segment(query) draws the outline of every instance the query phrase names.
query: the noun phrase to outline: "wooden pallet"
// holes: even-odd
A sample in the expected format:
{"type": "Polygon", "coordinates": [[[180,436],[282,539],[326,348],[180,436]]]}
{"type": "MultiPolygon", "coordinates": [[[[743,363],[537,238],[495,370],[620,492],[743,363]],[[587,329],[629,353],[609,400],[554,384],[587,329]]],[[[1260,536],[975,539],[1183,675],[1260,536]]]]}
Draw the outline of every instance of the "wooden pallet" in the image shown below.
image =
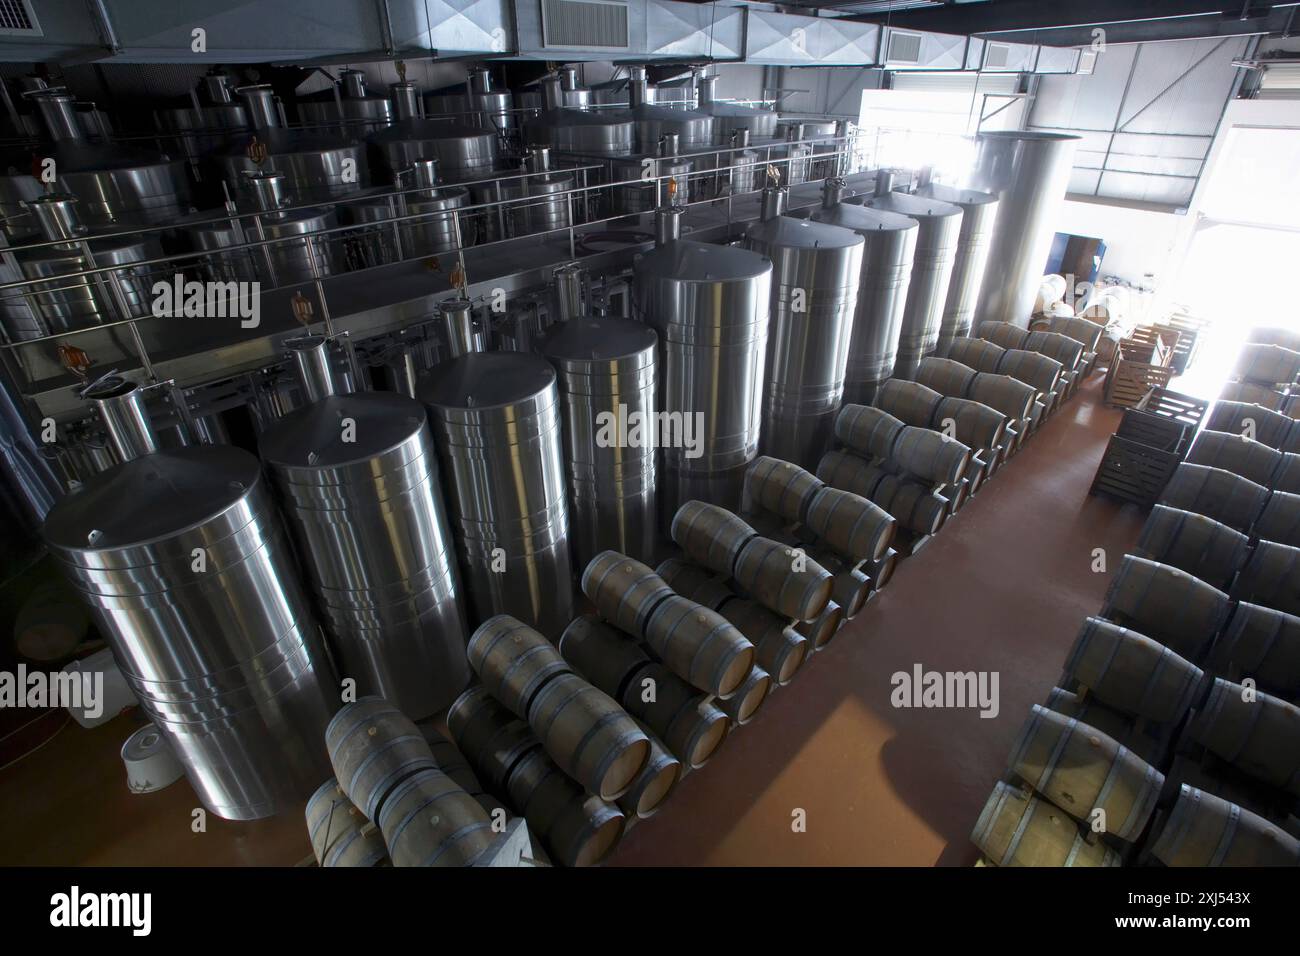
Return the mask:
{"type": "Polygon", "coordinates": [[[1181,460],[1180,454],[1148,446],[1116,434],[1110,440],[1089,491],[1090,495],[1103,494],[1136,504],[1145,509],[1152,507],[1159,498],[1181,460]]]}
{"type": "Polygon", "coordinates": [[[1139,404],[1153,388],[1166,388],[1173,375],[1174,370],[1167,366],[1134,361],[1121,354],[1116,358],[1107,374],[1104,390],[1104,400],[1106,404],[1117,407],[1133,407],[1139,404]]]}
{"type": "Polygon", "coordinates": [[[1178,332],[1179,336],[1170,363],[1175,369],[1177,374],[1183,374],[1195,358],[1201,335],[1210,325],[1210,320],[1175,313],[1160,324],[1178,332]]]}
{"type": "Polygon", "coordinates": [[[1137,407],[1147,412],[1165,417],[1188,425],[1193,429],[1197,428],[1209,408],[1209,401],[1164,388],[1159,388],[1152,391],[1137,407]]]}

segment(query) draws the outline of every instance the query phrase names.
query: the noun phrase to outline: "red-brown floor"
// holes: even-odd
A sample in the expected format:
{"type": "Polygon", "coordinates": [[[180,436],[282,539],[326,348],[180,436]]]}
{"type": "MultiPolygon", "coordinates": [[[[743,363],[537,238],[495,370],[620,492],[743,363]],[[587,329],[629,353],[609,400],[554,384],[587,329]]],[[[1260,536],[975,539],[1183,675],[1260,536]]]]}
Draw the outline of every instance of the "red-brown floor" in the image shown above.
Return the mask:
{"type": "MultiPolygon", "coordinates": [[[[1100,405],[1096,380],[1050,420],[921,553],[902,562],[887,590],[808,664],[791,685],[772,696],[752,723],[734,733],[713,761],[684,780],[661,814],[632,828],[610,861],[613,865],[963,865],[975,860],[968,834],[1031,703],[1041,702],[1054,682],[1082,617],[1098,610],[1109,576],[1092,572],[1094,548],[1103,548],[1112,568],[1136,540],[1143,518],[1137,509],[1085,494],[1119,414],[1100,405]],[[998,672],[1001,713],[983,720],[974,709],[893,709],[890,676],[920,663],[926,670],[998,672]],[[791,823],[800,809],[807,826],[797,833],[791,823]]],[[[0,773],[0,864],[295,864],[311,854],[300,814],[254,824],[231,824],[208,817],[207,833],[193,833],[190,815],[198,800],[184,781],[153,795],[129,795],[116,750],[134,727],[120,718],[92,732],[68,725],[43,748],[0,773]]]]}

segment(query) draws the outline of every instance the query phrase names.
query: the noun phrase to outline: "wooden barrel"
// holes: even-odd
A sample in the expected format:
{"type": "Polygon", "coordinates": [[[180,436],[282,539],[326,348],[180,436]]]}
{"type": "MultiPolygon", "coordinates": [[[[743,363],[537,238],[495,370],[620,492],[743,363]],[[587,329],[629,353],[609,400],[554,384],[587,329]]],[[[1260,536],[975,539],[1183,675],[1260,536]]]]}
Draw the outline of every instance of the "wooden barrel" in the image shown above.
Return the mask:
{"type": "Polygon", "coordinates": [[[1176,568],[1143,558],[1126,555],[1108,589],[1100,616],[1121,625],[1130,627],[1167,646],[1186,659],[1196,662],[1226,619],[1229,607],[1228,596],[1204,582],[1176,568]]]}
{"type": "Polygon", "coordinates": [[[1295,796],[1300,796],[1300,708],[1283,699],[1261,691],[1249,692],[1241,685],[1217,677],[1206,701],[1197,714],[1190,728],[1191,737],[1208,750],[1247,774],[1295,796]]]}
{"type": "Polygon", "coordinates": [[[381,833],[345,795],[335,779],[331,778],[310,797],[306,805],[305,814],[309,837],[317,863],[323,867],[371,867],[388,863],[388,854],[381,833]]]}
{"type": "Polygon", "coordinates": [[[680,779],[682,772],[682,764],[653,734],[647,726],[641,725],[650,743],[650,753],[644,766],[625,793],[616,801],[619,808],[626,816],[644,819],[654,815],[666,800],[680,779]]]}
{"type": "Polygon", "coordinates": [[[1235,401],[1250,404],[1257,404],[1271,410],[1280,410],[1286,398],[1283,392],[1271,386],[1248,382],[1230,382],[1224,385],[1219,394],[1219,401],[1235,401]]]}
{"type": "Polygon", "coordinates": [[[1175,508],[1205,515],[1240,532],[1248,532],[1255,520],[1262,511],[1269,494],[1268,489],[1226,470],[1184,462],[1179,465],[1161,495],[1159,503],[1175,508]]]}
{"type": "Polygon", "coordinates": [[[1289,451],[1281,453],[1281,458],[1268,486],[1272,490],[1295,494],[1300,494],[1300,455],[1289,451]]]}
{"type": "Polygon", "coordinates": [[[1040,353],[1060,363],[1067,372],[1078,368],[1084,352],[1084,346],[1077,340],[1067,335],[1048,331],[1032,331],[1027,334],[1019,348],[1040,353]]]}
{"type": "Polygon", "coordinates": [[[733,724],[740,726],[751,721],[766,698],[772,685],[772,681],[768,673],[761,666],[755,665],[738,690],[727,700],[718,702],[718,706],[733,724]]]}
{"type": "Polygon", "coordinates": [[[974,377],[966,395],[968,399],[984,404],[995,409],[1014,421],[1023,421],[1029,417],[1037,392],[1033,386],[1027,385],[1010,376],[986,372],[982,372],[974,377]]]}
{"type": "Polygon", "coordinates": [[[1282,458],[1281,453],[1261,442],[1246,438],[1237,433],[1203,430],[1197,436],[1185,459],[1187,462],[1226,470],[1265,487],[1270,487],[1273,476],[1282,458]]]}
{"type": "Polygon", "coordinates": [[[549,682],[535,698],[529,710],[528,721],[549,755],[563,770],[593,793],[609,801],[624,793],[642,768],[649,754],[649,742],[632,717],[611,697],[576,675],[564,674],[549,682]]]}
{"type": "Polygon", "coordinates": [[[1049,694],[1045,705],[1048,709],[1093,727],[1119,742],[1126,743],[1131,739],[1134,725],[1131,717],[1102,704],[1090,695],[1084,699],[1059,687],[1054,687],[1049,694]]]}
{"type": "Polygon", "coordinates": [[[948,485],[955,484],[961,480],[969,463],[970,449],[960,442],[946,437],[940,432],[908,426],[904,428],[894,447],[893,460],[906,471],[924,481],[935,484],[948,485]]]}
{"type": "MultiPolygon", "coordinates": [[[[1290,418],[1290,423],[1289,430],[1279,449],[1285,453],[1300,453],[1300,425],[1296,425],[1297,419],[1290,418]]],[[[1294,409],[1295,395],[1288,398],[1289,411],[1294,409]]]]}
{"type": "Polygon", "coordinates": [[[1002,358],[996,370],[1000,374],[1008,375],[1031,386],[1045,394],[1056,390],[1063,368],[1061,363],[1044,355],[1021,349],[1008,349],[1002,358]]]}
{"type": "Polygon", "coordinates": [[[1247,559],[1249,551],[1249,537],[1207,516],[1162,505],[1155,505],[1145,524],[1135,552],[1139,556],[1178,568],[1217,588],[1226,590],[1247,559]]]}
{"type": "Polygon", "coordinates": [[[1106,831],[1123,840],[1132,841],[1143,831],[1152,813],[1164,781],[1162,774],[1109,736],[1096,729],[1035,704],[1012,752],[1009,768],[1044,797],[1075,818],[1089,822],[1094,809],[1104,810],[1106,831]]]}
{"type": "MultiPolygon", "coordinates": [[[[843,608],[833,599],[817,619],[807,622],[796,622],[789,626],[809,641],[812,650],[819,650],[828,644],[838,631],[845,619],[843,608]]],[[[755,660],[761,666],[763,662],[755,660]]]]}
{"type": "Polygon", "coordinates": [[[854,493],[869,500],[877,485],[886,473],[879,465],[870,463],[856,455],[841,451],[833,451],[825,454],[820,461],[817,468],[817,475],[830,486],[854,493]]]}
{"type": "Polygon", "coordinates": [[[479,803],[491,817],[499,810],[508,818],[509,812],[494,795],[487,790],[473,769],[469,761],[453,743],[430,726],[422,724],[421,728],[439,769],[448,776],[479,803]]]}
{"type": "Polygon", "coordinates": [[[1281,828],[1255,813],[1208,792],[1182,783],[1177,800],[1151,846],[1151,853],[1167,867],[1300,866],[1300,841],[1281,828]]]}
{"type": "Polygon", "coordinates": [[[704,694],[692,687],[663,665],[653,662],[644,666],[635,676],[624,693],[622,701],[624,707],[651,728],[670,751],[688,767],[693,769],[704,766],[728,734],[727,716],[704,694]]]}
{"type": "Polygon", "coordinates": [[[672,594],[672,589],[648,566],[616,551],[604,551],[594,557],[583,572],[581,586],[584,594],[592,601],[600,615],[625,633],[639,637],[643,635],[647,622],[660,602],[672,594]]]}
{"type": "Polygon", "coordinates": [[[727,586],[724,579],[710,570],[682,559],[670,558],[661,563],[656,571],[677,593],[713,610],[719,610],[724,603],[735,598],[736,594],[727,586]]]}
{"type": "Polygon", "coordinates": [[[892,475],[884,475],[870,498],[895,518],[901,527],[921,535],[931,535],[937,532],[947,517],[947,501],[936,495],[927,487],[892,475]]]}
{"type": "Polygon", "coordinates": [[[795,522],[802,521],[812,498],[825,486],[816,476],[796,464],[768,456],[757,457],[746,471],[746,488],[753,501],[765,510],[795,522]]]}
{"type": "Polygon", "coordinates": [[[694,500],[683,504],[675,514],[671,527],[671,537],[693,562],[728,577],[733,573],[735,562],[746,542],[756,535],[756,531],[740,518],[724,508],[694,500]]]}
{"type": "Polygon", "coordinates": [[[1293,419],[1274,410],[1256,404],[1221,400],[1214,403],[1206,419],[1205,427],[1211,430],[1238,435],[1249,434],[1256,440],[1276,450],[1296,450],[1285,447],[1293,419]]]}
{"type": "Polygon", "coordinates": [[[948,397],[964,398],[976,373],[975,369],[952,359],[931,356],[921,359],[914,381],[948,397]]]}
{"type": "Polygon", "coordinates": [[[875,581],[861,568],[847,568],[836,573],[834,580],[833,599],[832,603],[836,604],[842,609],[843,620],[852,620],[864,609],[877,587],[875,581]]]}
{"type": "Polygon", "coordinates": [[[579,673],[597,688],[617,700],[635,672],[650,660],[635,639],[590,615],[584,615],[571,622],[561,636],[559,650],[564,659],[579,673]]]}
{"type": "Polygon", "coordinates": [[[820,615],[831,598],[833,590],[832,577],[823,567],[799,549],[775,540],[759,536],[750,540],[740,554],[734,574],[735,581],[749,596],[780,615],[800,621],[810,621],[820,615]]]}
{"type": "Polygon", "coordinates": [[[998,782],[981,812],[971,836],[972,841],[991,862],[1000,867],[1093,867],[1122,865],[1120,856],[1100,842],[1088,843],[1082,830],[1074,819],[1048,802],[1004,782],[998,782]]]}
{"type": "Polygon", "coordinates": [[[495,792],[501,792],[513,767],[531,751],[542,745],[528,723],[518,718],[480,686],[474,686],[462,693],[450,707],[447,718],[448,729],[458,749],[469,760],[477,775],[495,792]]]}
{"type": "Polygon", "coordinates": [[[416,725],[385,700],[377,697],[365,697],[343,706],[325,728],[327,749],[339,786],[352,802],[372,821],[376,821],[386,799],[403,780],[416,773],[436,766],[428,745],[416,725]]]}
{"type": "Polygon", "coordinates": [[[1005,349],[1016,349],[1024,347],[1024,343],[1029,334],[1028,330],[1008,322],[1000,321],[983,321],[978,324],[976,331],[978,338],[995,344],[1005,349]]]}
{"type": "Polygon", "coordinates": [[[617,845],[625,827],[625,817],[618,808],[597,796],[588,794],[562,771],[544,752],[536,751],[516,767],[508,783],[509,800],[524,816],[532,833],[536,834],[552,860],[561,865],[574,867],[595,865],[617,845]]]}
{"type": "Polygon", "coordinates": [[[1259,538],[1293,546],[1300,546],[1300,494],[1279,491],[1275,491],[1270,494],[1264,509],[1252,527],[1251,534],[1259,538]]]}
{"type": "Polygon", "coordinates": [[[394,866],[464,866],[472,864],[493,842],[495,837],[490,819],[482,806],[437,768],[420,771],[402,782],[385,802],[378,821],[394,866]]]}
{"type": "Polygon", "coordinates": [[[875,406],[895,417],[905,424],[921,428],[930,428],[936,408],[943,397],[939,392],[917,382],[898,379],[888,379],[881,385],[873,401],[875,406]]]}
{"type": "Polygon", "coordinates": [[[1231,595],[1237,600],[1265,606],[1291,614],[1300,614],[1300,548],[1269,541],[1260,540],[1234,583],[1231,595]]]}
{"type": "Polygon", "coordinates": [[[862,455],[884,459],[890,458],[895,443],[904,426],[897,418],[873,406],[846,404],[841,409],[835,421],[835,436],[851,449],[862,455]]]}
{"type": "Polygon", "coordinates": [[[947,350],[947,358],[981,372],[991,373],[997,371],[997,366],[1005,352],[1003,347],[981,338],[955,337],[947,350]]]}
{"type": "Polygon", "coordinates": [[[811,648],[808,638],[776,614],[754,601],[736,599],[723,606],[721,613],[749,639],[755,648],[755,663],[770,675],[778,686],[788,683],[804,663],[811,648]]]}
{"type": "Polygon", "coordinates": [[[693,686],[721,698],[729,697],[740,685],[753,662],[754,648],[746,638],[720,614],[682,596],[673,594],[660,604],[648,623],[645,636],[646,643],[671,670],[693,686]]]}
{"type": "Polygon", "coordinates": [[[1244,345],[1233,368],[1232,377],[1263,385],[1280,386],[1294,383],[1300,371],[1300,353],[1275,345],[1254,343],[1244,345]]]}
{"type": "Polygon", "coordinates": [[[860,495],[832,487],[823,487],[817,494],[809,507],[805,524],[809,530],[839,553],[855,561],[880,559],[888,550],[895,536],[897,524],[894,518],[877,505],[860,495]]]}
{"type": "Polygon", "coordinates": [[[1088,688],[1090,694],[1118,710],[1158,722],[1180,721],[1192,705],[1202,685],[1203,671],[1165,646],[1144,635],[1095,617],[1089,617],[1085,621],[1066,660],[1065,674],[1088,688]]]}
{"type": "Polygon", "coordinates": [[[571,673],[571,669],[548,639],[538,631],[511,616],[502,614],[488,619],[474,631],[467,648],[467,659],[488,692],[518,716],[525,716],[533,699],[545,684],[561,674],[571,673]]]}
{"type": "Polygon", "coordinates": [[[947,397],[941,400],[936,409],[933,427],[973,449],[993,449],[1004,441],[1008,420],[1006,414],[979,402],[962,398],[947,397]]]}
{"type": "Polygon", "coordinates": [[[1300,697],[1300,617],[1278,610],[1247,602],[1239,602],[1214,652],[1215,672],[1253,677],[1260,687],[1288,698],[1300,697]]]}

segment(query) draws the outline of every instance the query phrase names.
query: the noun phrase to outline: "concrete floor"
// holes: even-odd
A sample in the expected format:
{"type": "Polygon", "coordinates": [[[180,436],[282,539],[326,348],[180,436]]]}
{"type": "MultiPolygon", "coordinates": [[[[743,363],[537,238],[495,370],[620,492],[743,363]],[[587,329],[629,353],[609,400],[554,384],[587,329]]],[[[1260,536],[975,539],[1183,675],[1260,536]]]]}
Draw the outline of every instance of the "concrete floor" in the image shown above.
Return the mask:
{"type": "MultiPolygon", "coordinates": [[[[1092,571],[1093,549],[1104,548],[1111,568],[1135,542],[1144,517],[1136,508],[1085,494],[1119,413],[1100,405],[1100,380],[1094,379],[1032,439],[921,553],[902,562],[890,586],[786,687],[772,696],[752,723],[736,731],[709,765],[686,778],[661,813],[631,829],[609,862],[614,865],[967,865],[976,859],[969,833],[1031,704],[1045,699],[1083,617],[1099,608],[1110,576],[1092,571]],[[974,710],[908,710],[892,708],[890,676],[920,663],[926,670],[999,672],[1000,714],[985,720],[974,710]],[[807,825],[798,833],[791,823],[799,809],[807,825]]],[[[125,716],[93,731],[66,726],[46,746],[0,773],[0,864],[295,864],[311,854],[300,814],[254,824],[232,824],[208,817],[206,833],[192,832],[193,791],[183,781],[153,795],[129,795],[117,750],[136,724],[125,716]]]]}

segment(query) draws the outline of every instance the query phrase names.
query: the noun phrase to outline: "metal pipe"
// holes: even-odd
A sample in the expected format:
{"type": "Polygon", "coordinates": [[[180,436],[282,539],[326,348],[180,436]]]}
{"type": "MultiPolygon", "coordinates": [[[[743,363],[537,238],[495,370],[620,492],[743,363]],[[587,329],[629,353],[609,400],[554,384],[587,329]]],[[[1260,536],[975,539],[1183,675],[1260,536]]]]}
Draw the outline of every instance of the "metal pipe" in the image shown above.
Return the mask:
{"type": "Polygon", "coordinates": [[[105,428],[109,440],[121,461],[129,461],[158,451],[158,446],[144,399],[143,391],[133,382],[116,375],[109,375],[88,386],[82,393],[82,397],[92,402],[105,428]]]}
{"type": "Polygon", "coordinates": [[[439,310],[449,350],[449,358],[454,359],[480,350],[475,331],[472,304],[466,299],[454,299],[440,303],[439,310]]]}
{"type": "Polygon", "coordinates": [[[647,98],[648,86],[646,68],[642,66],[631,66],[629,70],[628,84],[629,96],[629,106],[634,109],[644,105],[647,98]]]}
{"type": "Polygon", "coordinates": [[[760,220],[765,222],[776,218],[784,214],[787,208],[789,191],[787,187],[779,186],[767,186],[762,193],[762,203],[760,220]]]}
{"type": "Polygon", "coordinates": [[[569,321],[581,317],[584,311],[583,304],[582,283],[583,269],[579,263],[567,263],[555,268],[553,275],[555,287],[556,317],[558,321],[569,321]]]}
{"type": "Polygon", "coordinates": [[[679,207],[660,207],[655,213],[655,241],[656,247],[662,247],[680,238],[681,223],[684,217],[684,210],[679,207]]]}
{"type": "Polygon", "coordinates": [[[563,91],[560,78],[554,75],[549,75],[542,78],[541,84],[546,110],[557,110],[563,107],[563,91]]]}
{"type": "Polygon", "coordinates": [[[332,365],[331,342],[321,335],[308,335],[289,340],[285,343],[294,365],[295,376],[308,404],[338,393],[332,365]]]}

